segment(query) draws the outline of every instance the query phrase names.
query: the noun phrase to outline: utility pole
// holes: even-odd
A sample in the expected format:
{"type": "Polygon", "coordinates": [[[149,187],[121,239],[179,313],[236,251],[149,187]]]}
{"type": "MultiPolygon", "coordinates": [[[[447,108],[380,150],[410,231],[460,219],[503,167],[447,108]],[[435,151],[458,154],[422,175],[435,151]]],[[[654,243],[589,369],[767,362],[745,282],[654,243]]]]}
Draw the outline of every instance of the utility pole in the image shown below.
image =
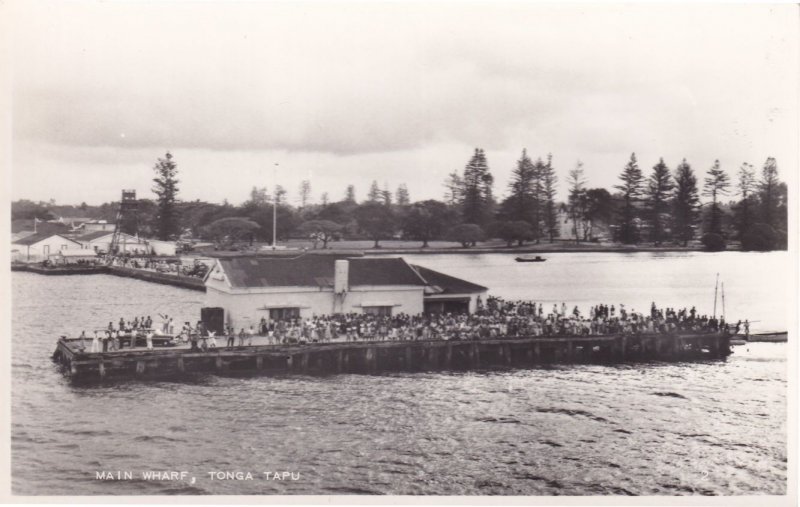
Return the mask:
{"type": "Polygon", "coordinates": [[[273,203],[273,227],[272,248],[273,252],[276,248],[276,244],[277,210],[277,201],[278,197],[277,192],[277,168],[279,164],[275,162],[273,172],[273,186],[274,190],[273,203]]]}

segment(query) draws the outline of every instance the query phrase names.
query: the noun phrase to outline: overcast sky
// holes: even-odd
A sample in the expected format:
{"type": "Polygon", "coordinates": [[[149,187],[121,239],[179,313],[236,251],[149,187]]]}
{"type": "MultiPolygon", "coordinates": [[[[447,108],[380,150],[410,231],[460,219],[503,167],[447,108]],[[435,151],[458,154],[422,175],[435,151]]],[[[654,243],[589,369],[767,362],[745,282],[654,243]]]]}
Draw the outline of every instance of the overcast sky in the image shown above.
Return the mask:
{"type": "Polygon", "coordinates": [[[122,188],[135,188],[141,197],[150,197],[154,162],[169,149],[179,165],[181,199],[242,202],[253,185],[274,187],[273,169],[278,162],[277,180],[295,200],[300,180],[310,179],[315,201],[326,190],[333,201],[342,198],[347,184],[354,183],[360,200],[373,179],[393,190],[406,182],[413,200],[442,197],[445,175],[464,167],[475,147],[483,147],[496,180],[495,194],[505,196],[509,174],[524,147],[533,158],[552,152],[564,194],[567,171],[582,160],[589,186],[610,187],[634,150],[646,174],[662,155],[672,170],[684,156],[697,171],[705,172],[717,157],[732,177],[744,161],[760,167],[768,156],[776,156],[782,178],[797,170],[798,8],[793,5],[581,5],[444,3],[354,3],[17,2],[14,23],[12,198],[95,204],[117,199],[122,188]]]}

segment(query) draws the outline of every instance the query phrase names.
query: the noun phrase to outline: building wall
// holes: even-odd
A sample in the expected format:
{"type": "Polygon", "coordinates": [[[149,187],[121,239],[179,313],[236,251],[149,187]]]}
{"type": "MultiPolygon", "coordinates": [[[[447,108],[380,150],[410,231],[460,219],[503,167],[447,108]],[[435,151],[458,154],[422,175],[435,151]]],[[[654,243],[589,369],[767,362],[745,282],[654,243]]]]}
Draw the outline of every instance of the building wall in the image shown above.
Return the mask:
{"type": "Polygon", "coordinates": [[[12,244],[12,259],[23,262],[40,262],[56,256],[59,250],[65,249],[80,248],[80,244],[74,241],[58,236],[52,236],[31,245],[12,244]]]}
{"type": "MultiPolygon", "coordinates": [[[[120,252],[140,253],[143,254],[148,253],[148,248],[144,241],[138,239],[132,236],[123,235],[120,239],[119,248],[120,252]]],[[[86,249],[103,251],[104,252],[109,252],[113,235],[112,233],[107,236],[103,236],[90,241],[82,242],[82,248],[86,249]]]]}
{"type": "Polygon", "coordinates": [[[457,298],[469,298],[469,313],[473,313],[477,311],[477,301],[480,296],[481,303],[485,304],[488,296],[488,291],[484,291],[479,293],[449,294],[445,295],[430,295],[424,298],[431,301],[452,299],[457,298]]]}
{"type": "Polygon", "coordinates": [[[176,246],[175,242],[162,241],[156,240],[147,240],[147,247],[150,252],[155,251],[156,255],[172,256],[176,255],[176,246]]]}
{"type": "Polygon", "coordinates": [[[244,289],[231,293],[216,287],[207,281],[204,307],[220,307],[224,309],[226,322],[231,324],[236,329],[247,328],[251,325],[256,326],[262,317],[269,320],[269,307],[300,307],[300,318],[309,318],[315,315],[326,315],[334,313],[363,313],[362,304],[387,303],[391,305],[393,315],[401,313],[418,314],[423,312],[423,287],[392,287],[388,288],[356,287],[347,292],[341,304],[341,297],[336,303],[332,288],[286,287],[244,289]]]}

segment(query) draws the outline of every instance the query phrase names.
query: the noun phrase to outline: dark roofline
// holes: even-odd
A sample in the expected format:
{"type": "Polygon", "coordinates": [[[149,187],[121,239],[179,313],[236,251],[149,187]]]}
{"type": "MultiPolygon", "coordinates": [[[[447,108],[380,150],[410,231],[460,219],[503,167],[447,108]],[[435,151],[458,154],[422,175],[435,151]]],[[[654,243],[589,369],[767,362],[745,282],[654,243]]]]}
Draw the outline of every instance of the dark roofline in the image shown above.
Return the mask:
{"type": "Polygon", "coordinates": [[[428,277],[436,277],[441,279],[444,281],[452,281],[453,283],[463,285],[472,292],[481,291],[489,291],[488,287],[483,286],[454,276],[439,272],[423,266],[415,265],[410,265],[421,278],[426,281],[426,285],[430,286],[434,286],[438,285],[429,281],[420,270],[429,273],[428,277]]]}

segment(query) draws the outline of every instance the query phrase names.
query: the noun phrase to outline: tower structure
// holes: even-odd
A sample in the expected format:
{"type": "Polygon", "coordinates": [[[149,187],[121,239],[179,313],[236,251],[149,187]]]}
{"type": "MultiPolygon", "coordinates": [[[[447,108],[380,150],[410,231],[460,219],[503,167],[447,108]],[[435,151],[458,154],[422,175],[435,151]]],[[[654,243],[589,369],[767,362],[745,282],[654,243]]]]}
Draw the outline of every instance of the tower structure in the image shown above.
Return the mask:
{"type": "Polygon", "coordinates": [[[138,203],[135,190],[122,190],[122,195],[116,218],[114,231],[109,251],[112,256],[118,254],[120,240],[122,232],[138,235],[138,203]]]}

